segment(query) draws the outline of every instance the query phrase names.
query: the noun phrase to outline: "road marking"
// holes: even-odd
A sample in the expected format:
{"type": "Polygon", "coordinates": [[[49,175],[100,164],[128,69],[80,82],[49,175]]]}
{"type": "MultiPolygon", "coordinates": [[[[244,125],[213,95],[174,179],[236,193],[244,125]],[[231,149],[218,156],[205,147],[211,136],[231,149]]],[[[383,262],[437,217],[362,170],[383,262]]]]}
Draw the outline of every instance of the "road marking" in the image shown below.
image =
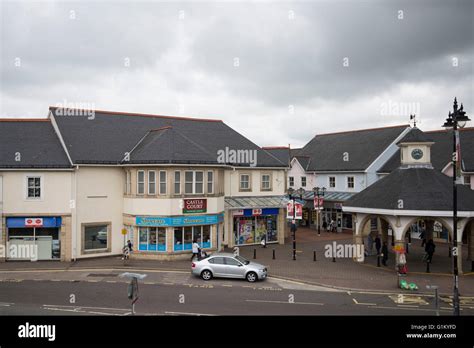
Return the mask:
{"type": "Polygon", "coordinates": [[[310,305],[325,305],[322,303],[302,302],[290,302],[286,301],[260,300],[255,300],[247,299],[245,301],[249,302],[253,302],[270,303],[274,303],[289,304],[293,304],[310,305]]]}
{"type": "Polygon", "coordinates": [[[10,303],[2,302],[1,304],[0,302],[0,306],[9,307],[9,306],[14,304],[15,303],[10,303]]]}
{"type": "Polygon", "coordinates": [[[234,287],[232,285],[224,284],[221,285],[224,287],[234,287]]]}
{"type": "Polygon", "coordinates": [[[97,280],[86,280],[86,282],[96,283],[100,281],[97,280]]]}
{"type": "Polygon", "coordinates": [[[60,282],[62,280],[58,279],[50,279],[50,281],[56,282],[60,282]]]}
{"type": "Polygon", "coordinates": [[[402,310],[423,311],[434,312],[435,312],[435,309],[419,308],[413,308],[397,307],[379,306],[372,306],[366,308],[383,309],[402,310]]]}
{"type": "Polygon", "coordinates": [[[128,307],[127,309],[121,308],[103,307],[87,306],[82,306],[62,305],[53,305],[43,304],[43,307],[55,307],[59,308],[80,309],[87,309],[106,310],[126,311],[130,311],[130,309],[128,307]]]}
{"type": "Polygon", "coordinates": [[[409,305],[397,304],[398,307],[406,307],[415,308],[419,308],[419,306],[413,305],[409,305]]]}
{"type": "Polygon", "coordinates": [[[372,306],[377,304],[374,303],[365,303],[359,302],[354,298],[352,298],[354,303],[358,305],[365,305],[372,306]]]}
{"type": "Polygon", "coordinates": [[[108,283],[117,283],[117,281],[107,280],[109,281],[105,281],[108,283]]]}
{"type": "Polygon", "coordinates": [[[411,295],[401,294],[397,294],[399,295],[389,295],[388,297],[396,304],[409,304],[428,305],[429,303],[424,300],[421,296],[411,295]]]}
{"type": "Polygon", "coordinates": [[[174,283],[170,282],[166,282],[162,284],[169,285],[174,285],[174,283]]]}
{"type": "Polygon", "coordinates": [[[201,316],[215,316],[215,314],[207,314],[201,313],[183,312],[179,312],[165,311],[165,314],[180,315],[184,315],[201,316]]]}
{"type": "Polygon", "coordinates": [[[147,281],[149,282],[143,282],[143,284],[152,285],[157,283],[151,282],[147,281]]]}

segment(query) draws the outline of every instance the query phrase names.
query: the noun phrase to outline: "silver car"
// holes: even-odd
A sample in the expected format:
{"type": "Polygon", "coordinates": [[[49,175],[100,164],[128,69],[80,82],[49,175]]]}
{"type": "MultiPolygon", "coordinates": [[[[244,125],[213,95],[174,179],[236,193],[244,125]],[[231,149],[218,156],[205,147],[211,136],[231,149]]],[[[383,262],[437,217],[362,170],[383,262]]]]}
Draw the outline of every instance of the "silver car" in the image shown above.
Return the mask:
{"type": "Polygon", "coordinates": [[[192,274],[199,276],[206,281],[211,279],[214,277],[237,278],[246,279],[250,282],[254,282],[258,280],[265,279],[267,276],[267,268],[260,264],[248,260],[241,256],[236,256],[230,253],[215,253],[210,256],[200,260],[193,260],[192,265],[192,274]]]}

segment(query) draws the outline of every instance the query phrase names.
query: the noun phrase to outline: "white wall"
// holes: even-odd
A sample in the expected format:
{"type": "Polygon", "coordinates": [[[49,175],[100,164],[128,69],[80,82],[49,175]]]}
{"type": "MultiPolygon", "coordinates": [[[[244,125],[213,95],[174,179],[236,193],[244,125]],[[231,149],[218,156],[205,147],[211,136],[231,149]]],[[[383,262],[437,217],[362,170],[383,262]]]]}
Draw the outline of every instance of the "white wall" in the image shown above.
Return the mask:
{"type": "Polygon", "coordinates": [[[82,239],[82,223],[93,223],[110,222],[112,228],[110,241],[111,253],[120,254],[123,246],[123,236],[121,233],[123,226],[123,202],[124,172],[122,168],[92,167],[80,167],[77,172],[77,191],[75,232],[76,238],[75,251],[77,257],[99,256],[109,254],[107,253],[81,255],[82,239]]]}
{"type": "Polygon", "coordinates": [[[254,169],[250,168],[230,170],[225,170],[224,176],[225,192],[225,196],[264,196],[285,195],[285,169],[277,170],[254,169]],[[239,191],[240,177],[240,173],[251,174],[251,191],[245,191],[241,192],[239,191]],[[272,177],[272,191],[260,191],[261,184],[260,182],[262,173],[271,173],[272,177]]]}
{"type": "Polygon", "coordinates": [[[289,187],[289,177],[294,177],[294,186],[291,187],[298,190],[302,185],[301,181],[301,177],[306,176],[306,187],[303,189],[311,191],[313,187],[317,186],[315,183],[315,175],[312,173],[306,173],[304,169],[296,159],[292,159],[291,167],[288,172],[287,179],[287,187],[289,187]]]}
{"type": "Polygon", "coordinates": [[[3,178],[3,211],[4,215],[13,214],[30,214],[34,215],[45,214],[69,214],[71,211],[69,203],[71,198],[71,181],[72,171],[5,171],[0,173],[3,178]],[[27,199],[27,183],[26,179],[29,175],[42,177],[42,195],[41,199],[27,199]]]}
{"type": "Polygon", "coordinates": [[[352,173],[348,172],[343,174],[337,173],[325,174],[327,173],[322,174],[320,173],[316,174],[315,186],[324,187],[326,188],[328,192],[335,192],[333,191],[342,192],[359,192],[367,187],[366,180],[366,173],[352,173]],[[354,188],[349,189],[347,186],[347,176],[354,176],[354,188]],[[329,188],[329,177],[334,176],[336,179],[336,188],[329,188]]]}
{"type": "MultiPolygon", "coordinates": [[[[170,199],[164,198],[124,198],[124,213],[132,215],[144,215],[167,216],[183,215],[180,205],[181,198],[174,198],[170,199]]],[[[224,211],[224,197],[194,197],[190,196],[185,199],[190,199],[197,198],[195,199],[203,198],[207,199],[207,212],[204,214],[216,214],[224,211]]]]}

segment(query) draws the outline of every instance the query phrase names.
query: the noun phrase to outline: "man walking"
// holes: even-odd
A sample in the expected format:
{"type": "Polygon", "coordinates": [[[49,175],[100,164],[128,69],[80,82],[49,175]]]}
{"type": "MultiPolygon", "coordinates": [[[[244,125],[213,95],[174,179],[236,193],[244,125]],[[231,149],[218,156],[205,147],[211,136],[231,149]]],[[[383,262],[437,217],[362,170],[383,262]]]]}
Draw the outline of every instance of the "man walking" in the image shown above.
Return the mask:
{"type": "Polygon", "coordinates": [[[383,245],[381,250],[382,254],[382,264],[385,266],[387,266],[388,254],[388,249],[387,242],[383,242],[383,245]]]}
{"type": "Polygon", "coordinates": [[[427,262],[431,263],[432,262],[432,258],[435,251],[435,247],[436,247],[433,241],[433,239],[430,239],[426,244],[425,249],[426,254],[427,252],[427,262]]]}
{"type": "Polygon", "coordinates": [[[375,245],[377,253],[377,255],[380,255],[382,244],[381,240],[380,235],[377,235],[375,239],[375,245]]]}
{"type": "Polygon", "coordinates": [[[192,254],[191,261],[195,258],[193,257],[197,257],[198,261],[200,260],[200,247],[196,240],[193,240],[192,249],[192,254]]]}

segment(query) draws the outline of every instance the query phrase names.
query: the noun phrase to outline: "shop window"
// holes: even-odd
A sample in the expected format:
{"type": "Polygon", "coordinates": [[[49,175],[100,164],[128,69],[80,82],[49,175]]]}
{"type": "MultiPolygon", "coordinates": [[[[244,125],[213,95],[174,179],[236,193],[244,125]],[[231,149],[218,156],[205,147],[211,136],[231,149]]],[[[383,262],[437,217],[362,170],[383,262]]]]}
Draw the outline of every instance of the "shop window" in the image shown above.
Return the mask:
{"type": "Polygon", "coordinates": [[[27,179],[27,198],[30,199],[37,199],[41,198],[41,177],[39,176],[28,176],[27,179]]]}
{"type": "Polygon", "coordinates": [[[156,172],[154,171],[148,171],[148,194],[151,195],[155,195],[156,193],[156,172]]]}
{"type": "Polygon", "coordinates": [[[174,178],[174,194],[177,195],[181,194],[181,172],[179,171],[175,171],[174,178]]]}
{"type": "Polygon", "coordinates": [[[234,222],[234,228],[235,244],[241,245],[259,243],[265,238],[267,242],[275,242],[278,240],[277,227],[277,215],[267,215],[265,216],[237,217],[234,222]]]}
{"type": "Polygon", "coordinates": [[[167,175],[166,171],[161,171],[159,172],[160,186],[160,195],[165,195],[167,191],[166,183],[167,179],[167,175]]]}
{"type": "Polygon", "coordinates": [[[138,171],[137,172],[137,194],[139,195],[143,195],[145,192],[145,172],[142,170],[138,171]]]}
{"type": "Polygon", "coordinates": [[[336,186],[336,178],[332,176],[330,177],[329,178],[329,187],[331,188],[335,188],[336,186]]]}
{"type": "Polygon", "coordinates": [[[353,176],[349,176],[348,178],[347,176],[347,187],[350,188],[354,188],[354,178],[353,176]]]}
{"type": "Polygon", "coordinates": [[[291,176],[289,178],[289,186],[292,187],[294,186],[294,178],[295,177],[291,176]]]}
{"type": "Polygon", "coordinates": [[[271,189],[271,175],[269,174],[263,174],[261,177],[261,190],[264,191],[270,191],[271,189]]]}
{"type": "Polygon", "coordinates": [[[193,226],[179,227],[175,228],[174,233],[174,251],[185,251],[192,250],[192,244],[195,239],[202,248],[211,248],[212,244],[211,237],[211,225],[205,225],[203,226],[193,226]]]}
{"type": "Polygon", "coordinates": [[[85,225],[83,228],[83,251],[90,251],[106,249],[108,248],[109,230],[109,224],[101,224],[99,225],[85,225]]]}
{"type": "Polygon", "coordinates": [[[207,174],[207,193],[209,194],[213,194],[214,192],[214,172],[212,171],[208,171],[207,174]]]}
{"type": "Polygon", "coordinates": [[[166,228],[148,227],[139,227],[139,248],[137,248],[141,251],[166,251],[166,228]]]}
{"type": "Polygon", "coordinates": [[[241,174],[240,177],[240,190],[245,191],[249,191],[250,189],[250,175],[248,174],[241,174]]]}

